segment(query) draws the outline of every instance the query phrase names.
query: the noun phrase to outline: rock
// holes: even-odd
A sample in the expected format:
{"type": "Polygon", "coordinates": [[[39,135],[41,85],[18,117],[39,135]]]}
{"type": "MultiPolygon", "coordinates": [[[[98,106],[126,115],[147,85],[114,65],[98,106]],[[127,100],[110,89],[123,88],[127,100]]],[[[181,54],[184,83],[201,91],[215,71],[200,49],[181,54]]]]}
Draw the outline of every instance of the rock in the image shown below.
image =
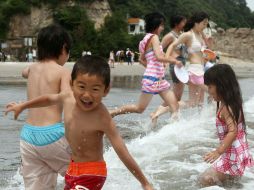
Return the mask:
{"type": "Polygon", "coordinates": [[[102,1],[94,1],[93,3],[89,4],[85,4],[85,8],[87,9],[87,13],[90,19],[95,22],[95,29],[99,29],[104,23],[104,18],[111,15],[111,10],[108,1],[104,0],[100,0],[102,1]]]}
{"type": "Polygon", "coordinates": [[[30,15],[15,15],[15,16],[11,18],[10,25],[10,29],[8,34],[8,38],[18,37],[25,36],[32,36],[36,35],[40,28],[44,27],[52,23],[53,23],[52,9],[45,5],[44,5],[39,8],[37,7],[33,7],[32,6],[30,15]]]}
{"type": "Polygon", "coordinates": [[[213,48],[214,50],[223,52],[229,56],[231,57],[235,57],[244,60],[249,60],[254,61],[254,29],[246,28],[238,28],[240,29],[234,28],[230,28],[224,33],[223,34],[223,30],[219,29],[216,35],[214,35],[214,46],[213,48]]]}
{"type": "Polygon", "coordinates": [[[236,33],[234,32],[238,29],[236,28],[230,28],[226,30],[227,35],[228,34],[233,33],[236,33]]]}
{"type": "MultiPolygon", "coordinates": [[[[16,15],[12,17],[9,25],[10,27],[8,35],[7,33],[8,38],[18,38],[24,36],[36,36],[38,32],[41,28],[53,23],[54,19],[53,18],[53,9],[52,9],[47,5],[41,5],[41,7],[31,7],[31,13],[27,15],[21,15],[23,14],[16,15]]],[[[98,29],[104,24],[104,18],[109,15],[111,15],[111,10],[109,4],[107,0],[96,0],[98,1],[94,1],[91,3],[81,3],[78,5],[84,7],[84,9],[86,9],[88,16],[95,24],[95,28],[98,29]]],[[[72,6],[76,5],[74,1],[70,1],[63,3],[58,6],[72,6]]]]}
{"type": "Polygon", "coordinates": [[[250,28],[240,28],[236,30],[234,34],[236,35],[234,35],[237,39],[237,37],[244,38],[245,38],[250,34],[251,30],[250,28]]]}
{"type": "Polygon", "coordinates": [[[224,35],[225,34],[225,30],[224,29],[219,27],[218,29],[217,27],[217,33],[220,35],[224,35]]]}

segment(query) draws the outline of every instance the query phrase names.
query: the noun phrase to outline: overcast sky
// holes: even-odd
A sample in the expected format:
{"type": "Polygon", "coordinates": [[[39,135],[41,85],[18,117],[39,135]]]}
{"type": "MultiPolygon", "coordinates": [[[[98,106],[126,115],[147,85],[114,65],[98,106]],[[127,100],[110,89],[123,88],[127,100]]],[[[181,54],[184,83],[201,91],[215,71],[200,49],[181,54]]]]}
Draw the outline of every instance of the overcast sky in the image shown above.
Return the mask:
{"type": "Polygon", "coordinates": [[[254,0],[246,0],[248,7],[250,7],[251,10],[254,11],[254,0]]]}

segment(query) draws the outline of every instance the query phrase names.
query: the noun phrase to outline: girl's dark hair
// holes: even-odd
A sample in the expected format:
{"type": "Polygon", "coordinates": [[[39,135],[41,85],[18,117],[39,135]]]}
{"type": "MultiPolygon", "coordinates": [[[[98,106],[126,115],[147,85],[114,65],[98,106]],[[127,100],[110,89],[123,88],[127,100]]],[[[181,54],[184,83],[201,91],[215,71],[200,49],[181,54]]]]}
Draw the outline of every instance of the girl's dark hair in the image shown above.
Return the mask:
{"type": "Polygon", "coordinates": [[[187,18],[181,15],[175,15],[171,17],[170,22],[170,26],[172,30],[174,28],[184,20],[187,18]]]}
{"type": "MultiPolygon", "coordinates": [[[[243,102],[241,92],[241,90],[234,71],[233,70],[230,65],[224,64],[219,64],[212,67],[205,72],[204,77],[204,83],[207,85],[215,85],[216,87],[216,92],[218,96],[222,99],[225,104],[225,105],[232,117],[235,121],[237,124],[241,120],[244,125],[244,130],[245,128],[245,120],[242,106],[243,102]],[[229,109],[232,109],[232,114],[231,112],[229,109]]],[[[217,102],[217,111],[219,107],[219,102],[217,102]]]]}
{"type": "Polygon", "coordinates": [[[68,54],[70,51],[72,41],[70,36],[61,26],[56,24],[51,25],[41,29],[38,35],[37,43],[38,51],[38,60],[42,60],[46,59],[57,58],[61,55],[63,46],[68,54]]]}
{"type": "Polygon", "coordinates": [[[194,27],[195,23],[199,23],[203,21],[205,19],[209,19],[209,15],[207,13],[203,12],[199,12],[195,13],[188,19],[184,29],[185,33],[186,32],[190,30],[194,27]]]}
{"type": "Polygon", "coordinates": [[[95,75],[102,78],[106,89],[107,88],[108,88],[110,84],[110,70],[109,65],[105,59],[99,56],[91,55],[87,55],[82,57],[74,64],[73,69],[71,75],[72,82],[76,79],[78,74],[82,74],[95,75]]]}
{"type": "Polygon", "coordinates": [[[144,19],[145,21],[145,29],[146,33],[150,33],[157,29],[163,22],[164,24],[166,20],[165,18],[161,13],[155,12],[153,13],[147,14],[144,19]]]}

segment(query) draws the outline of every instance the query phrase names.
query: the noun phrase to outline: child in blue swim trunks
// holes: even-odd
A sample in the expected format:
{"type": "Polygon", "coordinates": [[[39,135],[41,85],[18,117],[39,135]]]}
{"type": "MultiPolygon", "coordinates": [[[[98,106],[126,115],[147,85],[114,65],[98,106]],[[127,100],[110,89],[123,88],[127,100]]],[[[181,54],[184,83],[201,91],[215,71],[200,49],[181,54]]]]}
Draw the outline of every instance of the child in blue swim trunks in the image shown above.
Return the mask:
{"type": "MultiPolygon", "coordinates": [[[[23,177],[26,190],[52,190],[56,188],[58,173],[64,176],[68,166],[70,158],[69,146],[64,136],[64,125],[62,122],[62,106],[57,105],[41,108],[29,109],[26,120],[21,132],[20,147],[22,164],[21,167],[21,173],[23,177]]],[[[29,66],[23,70],[22,75],[23,77],[27,78],[27,94],[28,100],[30,100],[44,94],[49,94],[58,93],[70,89],[69,80],[70,82],[70,71],[63,67],[63,66],[68,59],[71,43],[71,39],[67,32],[61,27],[57,25],[52,25],[41,29],[38,35],[37,43],[38,51],[38,62],[29,66]]]]}

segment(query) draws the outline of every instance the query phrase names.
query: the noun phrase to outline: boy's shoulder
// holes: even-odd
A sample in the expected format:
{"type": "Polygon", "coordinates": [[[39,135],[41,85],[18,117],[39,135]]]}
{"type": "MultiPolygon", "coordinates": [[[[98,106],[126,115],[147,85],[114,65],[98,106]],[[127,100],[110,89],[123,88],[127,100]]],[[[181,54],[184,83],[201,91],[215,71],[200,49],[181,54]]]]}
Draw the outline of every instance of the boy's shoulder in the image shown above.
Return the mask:
{"type": "Polygon", "coordinates": [[[101,126],[108,126],[111,122],[112,118],[110,114],[109,113],[108,109],[106,107],[102,102],[98,109],[96,114],[100,115],[100,120],[99,120],[103,125],[101,126]]]}

